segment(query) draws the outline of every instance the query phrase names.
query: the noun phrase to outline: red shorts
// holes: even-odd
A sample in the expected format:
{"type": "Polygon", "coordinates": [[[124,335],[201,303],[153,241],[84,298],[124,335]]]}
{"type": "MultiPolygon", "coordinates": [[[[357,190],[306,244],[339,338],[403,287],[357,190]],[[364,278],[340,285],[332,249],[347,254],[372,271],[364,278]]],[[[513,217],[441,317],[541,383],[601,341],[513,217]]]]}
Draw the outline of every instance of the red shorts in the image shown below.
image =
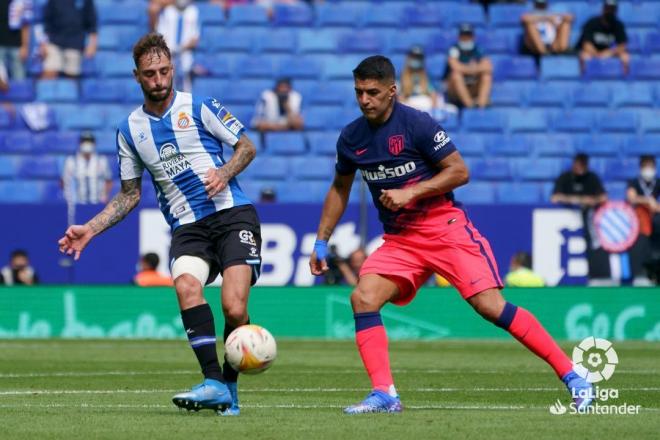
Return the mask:
{"type": "Polygon", "coordinates": [[[368,257],[360,271],[360,277],[369,274],[377,274],[385,277],[396,283],[399,289],[399,295],[393,303],[401,306],[411,302],[417,291],[433,273],[438,273],[448,280],[460,293],[464,299],[490,288],[499,288],[503,287],[489,243],[475,228],[461,209],[452,207],[433,220],[440,226],[437,234],[430,235],[408,230],[398,234],[384,234],[384,244],[368,257]]]}

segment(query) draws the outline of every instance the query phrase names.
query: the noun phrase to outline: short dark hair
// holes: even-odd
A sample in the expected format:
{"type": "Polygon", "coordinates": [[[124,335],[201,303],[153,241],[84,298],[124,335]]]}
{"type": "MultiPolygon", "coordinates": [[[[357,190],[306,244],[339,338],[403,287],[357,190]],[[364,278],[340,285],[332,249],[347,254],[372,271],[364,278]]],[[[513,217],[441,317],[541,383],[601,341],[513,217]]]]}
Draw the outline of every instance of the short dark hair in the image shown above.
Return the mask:
{"type": "Polygon", "coordinates": [[[10,258],[13,259],[17,257],[21,257],[28,258],[28,252],[23,249],[16,249],[12,251],[10,255],[10,258]]]}
{"type": "Polygon", "coordinates": [[[522,251],[521,251],[514,254],[513,259],[518,265],[531,269],[532,265],[532,259],[530,254],[526,252],[522,251]]]}
{"type": "Polygon", "coordinates": [[[360,80],[375,79],[381,82],[394,82],[396,77],[395,69],[389,58],[381,55],[376,55],[363,59],[353,71],[354,78],[360,80]]]}
{"type": "Polygon", "coordinates": [[[162,35],[158,33],[152,32],[140,38],[133,47],[133,57],[136,68],[139,68],[139,61],[143,55],[153,52],[158,55],[163,54],[169,59],[171,60],[171,53],[162,35]]]}
{"type": "Polygon", "coordinates": [[[581,164],[586,167],[588,166],[589,162],[589,157],[587,154],[583,153],[579,153],[574,156],[574,157],[573,161],[581,164]]]}
{"type": "Polygon", "coordinates": [[[155,253],[149,252],[151,253],[146,253],[142,258],[143,262],[152,269],[156,269],[158,267],[160,260],[159,256],[155,253]]]}
{"type": "Polygon", "coordinates": [[[655,165],[656,164],[656,160],[655,156],[651,155],[641,155],[640,158],[640,166],[647,162],[650,162],[655,165]]]}

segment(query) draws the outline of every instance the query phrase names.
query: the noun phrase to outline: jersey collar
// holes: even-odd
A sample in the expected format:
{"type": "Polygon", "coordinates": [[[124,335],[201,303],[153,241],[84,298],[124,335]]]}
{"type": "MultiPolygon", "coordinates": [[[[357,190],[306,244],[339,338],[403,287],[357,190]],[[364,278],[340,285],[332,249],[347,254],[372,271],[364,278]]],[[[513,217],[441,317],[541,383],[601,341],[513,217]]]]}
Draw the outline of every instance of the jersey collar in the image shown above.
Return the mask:
{"type": "Polygon", "coordinates": [[[144,103],[141,107],[143,113],[151,119],[160,120],[167,116],[170,112],[177,98],[178,94],[177,90],[173,90],[173,97],[169,105],[165,111],[161,116],[158,116],[146,110],[144,103]]]}

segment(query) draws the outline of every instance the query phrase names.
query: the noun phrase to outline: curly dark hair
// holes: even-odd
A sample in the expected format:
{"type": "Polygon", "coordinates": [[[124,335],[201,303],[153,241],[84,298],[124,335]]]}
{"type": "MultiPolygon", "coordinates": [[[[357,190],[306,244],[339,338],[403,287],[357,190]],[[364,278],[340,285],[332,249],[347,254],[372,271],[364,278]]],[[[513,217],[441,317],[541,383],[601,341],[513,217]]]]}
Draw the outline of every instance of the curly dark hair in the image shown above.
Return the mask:
{"type": "Polygon", "coordinates": [[[171,53],[162,35],[158,33],[152,32],[141,37],[136,43],[133,48],[133,57],[136,68],[139,68],[139,61],[143,55],[154,52],[154,54],[159,55],[164,54],[169,59],[171,59],[171,53]]]}

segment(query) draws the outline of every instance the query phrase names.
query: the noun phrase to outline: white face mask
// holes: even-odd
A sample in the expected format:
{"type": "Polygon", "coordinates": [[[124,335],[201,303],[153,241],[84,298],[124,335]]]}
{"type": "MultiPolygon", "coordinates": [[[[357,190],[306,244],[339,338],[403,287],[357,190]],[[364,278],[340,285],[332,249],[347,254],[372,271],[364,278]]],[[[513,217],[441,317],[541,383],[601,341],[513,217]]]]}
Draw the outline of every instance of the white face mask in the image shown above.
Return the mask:
{"type": "Polygon", "coordinates": [[[175,4],[178,9],[185,9],[191,2],[191,0],[176,0],[175,4]]]}
{"type": "Polygon", "coordinates": [[[95,144],[92,142],[83,142],[80,144],[79,151],[82,153],[93,153],[95,149],[95,144]]]}
{"type": "Polygon", "coordinates": [[[640,174],[642,178],[646,181],[650,181],[654,179],[656,176],[656,168],[652,167],[644,167],[643,169],[642,167],[640,174]]]}
{"type": "Polygon", "coordinates": [[[458,43],[458,47],[462,50],[466,51],[470,51],[474,49],[475,43],[472,39],[471,41],[459,41],[458,43]]]}

